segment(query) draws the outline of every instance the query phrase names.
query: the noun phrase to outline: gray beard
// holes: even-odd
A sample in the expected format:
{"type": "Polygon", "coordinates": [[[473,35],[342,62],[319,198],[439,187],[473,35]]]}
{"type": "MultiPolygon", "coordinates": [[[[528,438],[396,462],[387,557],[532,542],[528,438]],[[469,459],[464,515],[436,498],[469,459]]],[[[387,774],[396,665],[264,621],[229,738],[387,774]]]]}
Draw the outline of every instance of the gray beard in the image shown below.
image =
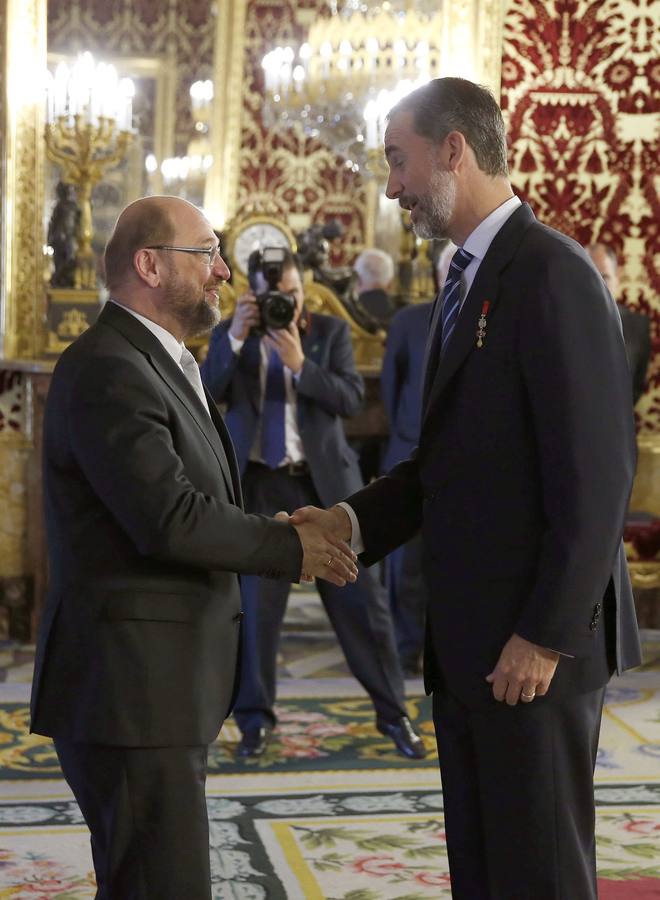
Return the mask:
{"type": "Polygon", "coordinates": [[[434,172],[431,179],[429,196],[418,199],[417,214],[417,220],[412,224],[416,235],[425,240],[449,238],[448,231],[456,200],[456,185],[453,177],[450,173],[440,172],[434,172]]]}
{"type": "Polygon", "coordinates": [[[184,324],[185,324],[189,337],[195,337],[206,333],[212,330],[221,321],[221,314],[220,309],[210,304],[204,299],[196,308],[193,315],[189,316],[184,324]]]}

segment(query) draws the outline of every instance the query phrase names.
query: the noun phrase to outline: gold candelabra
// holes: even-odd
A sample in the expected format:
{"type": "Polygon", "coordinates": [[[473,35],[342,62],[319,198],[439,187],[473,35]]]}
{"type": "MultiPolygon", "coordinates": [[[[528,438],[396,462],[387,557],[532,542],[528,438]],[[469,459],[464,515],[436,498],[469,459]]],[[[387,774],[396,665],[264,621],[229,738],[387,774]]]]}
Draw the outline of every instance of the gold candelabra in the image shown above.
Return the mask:
{"type": "Polygon", "coordinates": [[[62,169],[63,180],[76,186],[80,215],[78,234],[78,251],[76,261],[75,289],[93,289],[96,285],[96,268],[92,245],[93,234],[91,196],[93,187],[102,180],[105,172],[118,164],[124,157],[133,137],[131,130],[119,128],[117,119],[107,116],[99,116],[92,121],[80,114],[63,114],[56,117],[46,125],[45,138],[48,157],[62,169]]]}

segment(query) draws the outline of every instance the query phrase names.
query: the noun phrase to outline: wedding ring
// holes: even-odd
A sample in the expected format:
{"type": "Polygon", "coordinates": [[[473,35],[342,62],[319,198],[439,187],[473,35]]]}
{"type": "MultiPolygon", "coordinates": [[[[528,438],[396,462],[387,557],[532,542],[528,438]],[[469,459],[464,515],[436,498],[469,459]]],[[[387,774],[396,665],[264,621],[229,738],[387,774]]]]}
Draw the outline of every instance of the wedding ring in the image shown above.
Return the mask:
{"type": "Polygon", "coordinates": [[[536,695],[536,691],[534,691],[530,693],[521,692],[521,698],[526,701],[530,702],[534,699],[536,695]]]}
{"type": "Polygon", "coordinates": [[[325,564],[330,568],[332,568],[334,559],[332,556],[330,556],[327,563],[325,564]]]}

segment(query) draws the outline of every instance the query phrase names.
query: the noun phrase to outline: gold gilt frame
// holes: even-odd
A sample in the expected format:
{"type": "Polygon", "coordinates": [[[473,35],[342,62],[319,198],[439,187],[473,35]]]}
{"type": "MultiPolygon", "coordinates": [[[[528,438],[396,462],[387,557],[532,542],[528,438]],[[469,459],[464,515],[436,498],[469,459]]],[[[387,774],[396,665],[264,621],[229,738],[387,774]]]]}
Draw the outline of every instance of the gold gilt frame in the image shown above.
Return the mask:
{"type": "Polygon", "coordinates": [[[42,231],[44,195],[44,170],[45,148],[43,137],[44,115],[41,80],[35,75],[46,68],[46,0],[5,0],[0,15],[0,58],[3,80],[3,94],[0,106],[2,138],[2,161],[0,183],[2,210],[2,230],[0,252],[0,308],[3,357],[9,359],[38,357],[43,349],[45,300],[42,247],[44,242],[42,231]]]}

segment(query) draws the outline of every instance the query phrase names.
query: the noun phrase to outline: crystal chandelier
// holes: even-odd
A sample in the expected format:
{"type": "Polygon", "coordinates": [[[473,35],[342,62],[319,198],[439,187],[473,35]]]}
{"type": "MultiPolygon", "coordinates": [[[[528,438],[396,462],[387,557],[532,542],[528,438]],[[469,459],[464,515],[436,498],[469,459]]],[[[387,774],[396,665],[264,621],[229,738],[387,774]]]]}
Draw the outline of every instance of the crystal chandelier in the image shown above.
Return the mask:
{"type": "Polygon", "coordinates": [[[209,80],[194,82],[190,88],[191,107],[194,124],[193,135],[188,143],[185,156],[167,157],[160,162],[153,153],[145,157],[145,168],[150,179],[150,189],[155,191],[163,190],[174,193],[199,205],[203,204],[206,177],[213,163],[213,156],[210,138],[210,118],[214,92],[213,82],[209,80]],[[155,180],[158,174],[161,181],[155,180]]]}
{"type": "Polygon", "coordinates": [[[308,137],[318,137],[347,160],[355,171],[365,165],[369,151],[380,146],[386,113],[405,93],[439,75],[443,26],[439,1],[387,0],[371,7],[361,0],[348,0],[341,12],[331,3],[331,17],[318,20],[310,27],[306,41],[298,47],[278,46],[265,55],[262,61],[267,101],[264,116],[265,123],[289,126],[299,123],[308,137]]]}

